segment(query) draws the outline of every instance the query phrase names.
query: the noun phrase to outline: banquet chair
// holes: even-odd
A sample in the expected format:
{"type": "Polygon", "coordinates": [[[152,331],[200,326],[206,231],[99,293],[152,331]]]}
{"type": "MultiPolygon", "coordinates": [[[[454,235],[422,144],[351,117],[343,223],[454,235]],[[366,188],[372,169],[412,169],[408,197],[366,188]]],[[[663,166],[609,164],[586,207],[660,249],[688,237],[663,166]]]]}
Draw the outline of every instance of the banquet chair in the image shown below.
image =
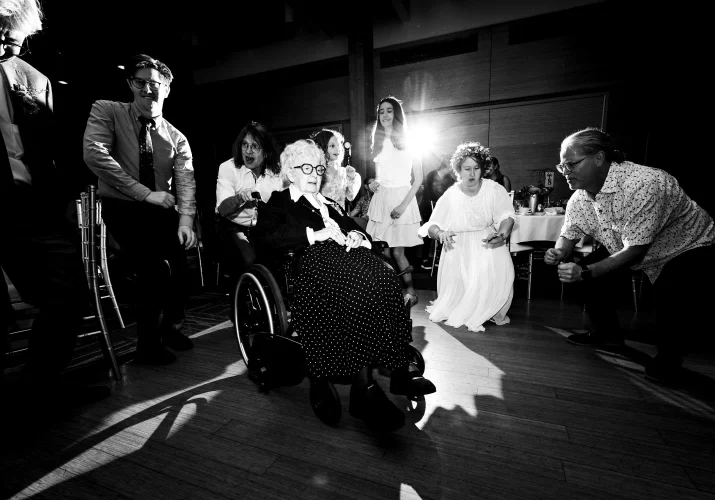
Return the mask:
{"type": "MultiPolygon", "coordinates": [[[[430,272],[430,276],[433,276],[437,265],[439,265],[439,260],[438,256],[441,245],[436,238],[433,242],[433,253],[432,266],[430,272]]],[[[430,201],[432,211],[434,211],[435,204],[434,201],[430,201]]]]}
{"type": "Polygon", "coordinates": [[[121,381],[122,375],[119,369],[102,304],[102,299],[110,298],[118,318],[121,328],[125,327],[114,292],[109,275],[106,250],[106,227],[101,216],[101,201],[96,195],[96,186],[90,185],[87,192],[81,193],[80,198],[76,202],[78,221],[81,237],[81,253],[85,271],[92,298],[92,304],[96,313],[85,319],[95,319],[99,322],[100,330],[80,335],[82,337],[99,335],[103,354],[110,366],[115,378],[121,381]],[[100,255],[99,263],[97,259],[97,252],[98,248],[100,255]]]}
{"type": "Polygon", "coordinates": [[[533,261],[535,248],[532,246],[511,242],[511,238],[507,238],[507,243],[510,253],[513,259],[524,255],[528,256],[525,263],[520,263],[514,262],[515,272],[515,279],[519,279],[527,281],[527,300],[530,300],[531,292],[533,265],[533,261]]]}

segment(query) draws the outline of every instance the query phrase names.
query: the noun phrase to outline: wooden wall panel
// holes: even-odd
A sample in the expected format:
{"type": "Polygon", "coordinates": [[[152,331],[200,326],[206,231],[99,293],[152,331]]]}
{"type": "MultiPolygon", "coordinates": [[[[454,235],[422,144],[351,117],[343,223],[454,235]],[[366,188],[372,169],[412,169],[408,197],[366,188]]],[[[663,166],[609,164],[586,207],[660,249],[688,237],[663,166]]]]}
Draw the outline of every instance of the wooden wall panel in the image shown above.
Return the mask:
{"type": "MultiPolygon", "coordinates": [[[[602,127],[606,94],[600,94],[552,101],[508,106],[491,109],[489,120],[489,146],[494,156],[498,157],[503,173],[511,178],[513,189],[517,190],[525,185],[540,183],[531,170],[544,169],[553,169],[559,161],[560,142],[572,132],[590,126],[602,127]]],[[[556,174],[556,182],[553,198],[569,197],[570,192],[562,175],[556,174]]]]}
{"type": "Polygon", "coordinates": [[[602,88],[614,82],[614,57],[604,45],[599,45],[587,38],[576,36],[562,36],[524,43],[509,45],[509,26],[505,24],[492,27],[492,49],[490,99],[492,101],[558,93],[589,89],[602,88]]]}
{"type": "Polygon", "coordinates": [[[488,29],[479,32],[477,51],[454,56],[432,59],[416,63],[382,69],[376,61],[375,69],[375,105],[386,95],[395,95],[403,101],[406,112],[427,110],[489,101],[490,34],[488,29]]]}

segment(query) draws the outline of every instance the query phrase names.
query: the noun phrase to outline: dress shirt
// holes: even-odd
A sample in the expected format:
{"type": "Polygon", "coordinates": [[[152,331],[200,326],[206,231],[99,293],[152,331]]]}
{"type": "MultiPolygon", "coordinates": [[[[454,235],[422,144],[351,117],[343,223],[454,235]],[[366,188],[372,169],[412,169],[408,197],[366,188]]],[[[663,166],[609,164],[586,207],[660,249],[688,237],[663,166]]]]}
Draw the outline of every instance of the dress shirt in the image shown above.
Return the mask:
{"type": "Polygon", "coordinates": [[[0,71],[0,127],[6,147],[9,162],[13,177],[16,182],[20,182],[32,185],[32,180],[31,173],[23,161],[24,150],[18,126],[14,124],[12,118],[14,114],[11,100],[8,94],[9,86],[4,71],[0,71]]]}
{"type": "MultiPolygon", "coordinates": [[[[331,201],[327,200],[322,194],[318,193],[314,197],[306,196],[292,183],[289,187],[289,193],[292,201],[296,202],[303,196],[313,207],[319,211],[323,219],[325,227],[335,227],[342,230],[337,222],[330,217],[327,205],[334,205],[331,201]]],[[[365,234],[359,231],[350,231],[352,232],[356,232],[362,236],[364,241],[359,245],[371,250],[372,246],[365,234]]],[[[306,229],[306,234],[310,245],[315,244],[314,230],[308,226],[306,229]]],[[[341,211],[336,208],[339,213],[341,211]]]]}
{"type": "MultiPolygon", "coordinates": [[[[256,179],[252,171],[244,166],[237,168],[233,159],[229,159],[220,165],[218,175],[216,189],[216,205],[215,212],[219,213],[218,209],[221,203],[245,189],[249,188],[254,192],[260,192],[262,202],[269,202],[272,192],[283,190],[283,180],[280,174],[275,174],[268,169],[264,169],[264,174],[256,179]]],[[[250,203],[247,207],[242,209],[231,221],[242,226],[251,227],[256,225],[257,219],[257,211],[254,203],[250,203]]]]}
{"type": "Polygon", "coordinates": [[[179,224],[192,227],[196,211],[195,194],[196,188],[191,150],[185,136],[162,117],[155,118],[156,126],[151,132],[155,177],[155,186],[145,186],[140,183],[139,138],[141,127],[139,120],[140,113],[135,104],[100,100],[93,104],[84,135],[84,161],[99,178],[98,195],[126,200],[143,201],[153,191],[171,192],[174,183],[180,220],[179,224]]]}
{"type": "Polygon", "coordinates": [[[642,261],[631,267],[635,270],[642,269],[653,284],[666,263],[683,252],[702,246],[712,245],[715,240],[715,227],[712,218],[700,207],[686,195],[674,177],[659,169],[639,165],[629,162],[617,163],[613,162],[601,191],[592,199],[585,190],[577,190],[568,202],[561,236],[574,241],[585,235],[591,235],[612,254],[621,250],[626,246],[651,245],[642,261]]]}

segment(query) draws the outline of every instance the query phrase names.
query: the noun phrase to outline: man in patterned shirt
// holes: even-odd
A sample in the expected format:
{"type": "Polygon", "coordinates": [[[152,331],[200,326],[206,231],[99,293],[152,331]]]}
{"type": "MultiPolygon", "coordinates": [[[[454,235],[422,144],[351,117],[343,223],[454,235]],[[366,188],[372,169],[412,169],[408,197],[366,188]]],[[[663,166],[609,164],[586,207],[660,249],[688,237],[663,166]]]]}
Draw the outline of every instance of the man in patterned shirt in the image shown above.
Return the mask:
{"type": "Polygon", "coordinates": [[[99,178],[98,194],[102,197],[104,221],[124,253],[132,262],[137,275],[137,360],[149,364],[169,364],[177,358],[164,347],[180,350],[191,349],[192,341],[179,332],[184,319],[184,306],[187,295],[187,265],[184,251],[193,247],[197,240],[193,228],[193,220],[196,212],[194,171],[192,154],[186,137],[163,117],[163,103],[169,92],[173,76],[166,64],[140,53],[126,66],[128,87],[133,92],[133,101],[129,103],[100,100],[93,104],[84,135],[84,161],[99,178]]]}
{"type": "Polygon", "coordinates": [[[623,345],[624,336],[619,326],[614,299],[614,288],[622,274],[641,269],[655,287],[658,354],[646,368],[645,374],[648,379],[663,382],[672,381],[678,374],[686,348],[684,338],[687,333],[704,331],[706,303],[694,280],[709,283],[708,276],[713,276],[712,265],[701,265],[712,262],[715,226],[711,217],[684,193],[675,178],[661,170],[626,162],[622,154],[613,148],[611,137],[597,129],[590,128],[575,133],[563,140],[561,147],[561,162],[556,168],[565,176],[570,188],[576,191],[569,201],[560,237],[554,248],[547,250],[544,260],[548,264],[557,265],[561,282],[585,282],[586,308],[595,331],[568,336],[568,342],[578,345],[617,347],[623,345]],[[585,235],[592,236],[601,247],[577,264],[568,261],[575,244],[585,235]]]}

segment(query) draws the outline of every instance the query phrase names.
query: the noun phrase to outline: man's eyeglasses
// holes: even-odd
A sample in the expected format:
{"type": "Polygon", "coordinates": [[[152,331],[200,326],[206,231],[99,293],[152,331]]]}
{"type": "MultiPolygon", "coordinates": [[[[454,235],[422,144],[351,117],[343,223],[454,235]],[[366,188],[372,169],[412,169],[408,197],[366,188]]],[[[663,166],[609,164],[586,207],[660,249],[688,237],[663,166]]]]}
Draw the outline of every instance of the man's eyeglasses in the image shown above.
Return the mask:
{"type": "Polygon", "coordinates": [[[142,90],[147,84],[152,91],[157,91],[161,86],[164,83],[150,80],[145,80],[140,78],[134,77],[130,77],[129,80],[132,86],[137,89],[142,90]]]}
{"type": "Polygon", "coordinates": [[[22,56],[27,54],[30,52],[28,47],[24,44],[20,44],[16,42],[11,40],[9,41],[5,40],[5,41],[0,42],[3,48],[5,53],[15,56],[22,56]]]}
{"type": "Polygon", "coordinates": [[[571,173],[575,168],[579,164],[586,159],[586,158],[591,155],[587,155],[580,159],[581,160],[564,162],[556,165],[557,171],[563,175],[567,175],[571,173]]]}
{"type": "Polygon", "coordinates": [[[318,176],[323,176],[327,168],[323,165],[319,165],[315,166],[307,163],[302,165],[294,167],[292,168],[300,168],[305,175],[309,175],[315,170],[318,176]]]}
{"type": "Polygon", "coordinates": [[[256,154],[262,151],[262,149],[261,145],[257,143],[253,143],[243,142],[242,145],[242,151],[251,153],[256,154]]]}

